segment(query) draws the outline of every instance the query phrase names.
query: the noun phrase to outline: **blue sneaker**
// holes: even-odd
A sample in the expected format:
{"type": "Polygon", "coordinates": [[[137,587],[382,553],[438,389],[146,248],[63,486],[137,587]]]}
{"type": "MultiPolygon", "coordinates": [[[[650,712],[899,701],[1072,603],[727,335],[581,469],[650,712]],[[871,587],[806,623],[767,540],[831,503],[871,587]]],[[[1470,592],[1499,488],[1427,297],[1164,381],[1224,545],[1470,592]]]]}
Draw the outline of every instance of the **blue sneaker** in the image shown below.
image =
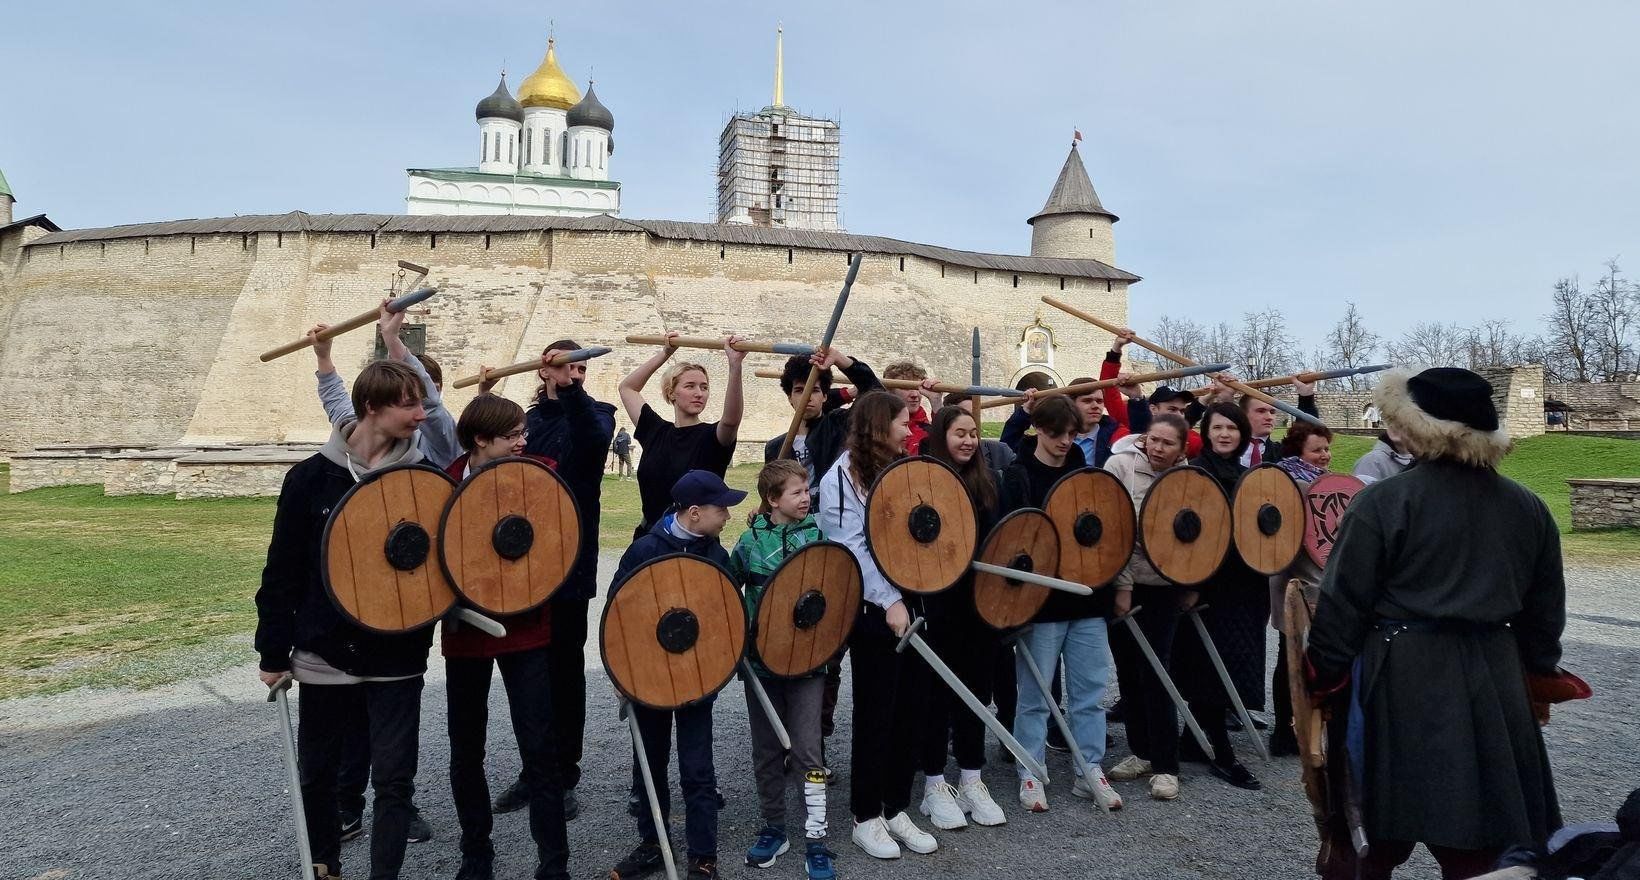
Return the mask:
{"type": "Polygon", "coordinates": [[[776,826],[765,826],[759,833],[756,841],[746,854],[746,865],[762,868],[766,868],[774,865],[778,857],[789,850],[789,842],[784,829],[776,826]]]}
{"type": "Polygon", "coordinates": [[[822,841],[815,840],[808,842],[805,857],[807,877],[811,880],[835,880],[834,855],[825,845],[822,841]]]}

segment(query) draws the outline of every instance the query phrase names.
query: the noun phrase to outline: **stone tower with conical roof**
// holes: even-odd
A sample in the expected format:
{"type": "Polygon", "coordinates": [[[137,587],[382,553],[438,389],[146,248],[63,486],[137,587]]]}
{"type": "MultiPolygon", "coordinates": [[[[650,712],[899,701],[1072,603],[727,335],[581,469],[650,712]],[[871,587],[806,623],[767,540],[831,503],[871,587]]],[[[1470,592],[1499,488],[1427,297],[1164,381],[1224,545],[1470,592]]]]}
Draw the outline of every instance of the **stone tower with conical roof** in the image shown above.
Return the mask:
{"type": "Polygon", "coordinates": [[[1074,141],[1046,203],[1041,210],[1027,221],[1032,227],[1031,256],[1097,260],[1115,266],[1113,225],[1119,218],[1103,207],[1089,177],[1074,141]]]}
{"type": "Polygon", "coordinates": [[[13,220],[13,211],[14,197],[4,176],[3,172],[0,172],[0,226],[9,225],[13,220]]]}

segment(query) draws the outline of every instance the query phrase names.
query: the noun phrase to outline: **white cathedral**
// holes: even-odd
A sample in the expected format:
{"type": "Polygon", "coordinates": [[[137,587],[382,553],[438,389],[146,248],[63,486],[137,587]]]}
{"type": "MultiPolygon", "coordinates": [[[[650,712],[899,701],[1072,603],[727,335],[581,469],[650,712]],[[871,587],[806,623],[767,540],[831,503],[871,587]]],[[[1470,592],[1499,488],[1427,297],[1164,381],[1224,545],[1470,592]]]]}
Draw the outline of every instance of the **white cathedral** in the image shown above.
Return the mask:
{"type": "Polygon", "coordinates": [[[584,98],[558,64],[553,40],[549,38],[545,58],[537,69],[521,83],[516,99],[509,91],[504,74],[494,92],[479,102],[475,111],[482,147],[476,167],[408,169],[407,213],[413,215],[473,215],[586,216],[619,213],[621,184],[610,179],[609,164],[613,149],[613,115],[598,99],[590,81],[584,98]]]}

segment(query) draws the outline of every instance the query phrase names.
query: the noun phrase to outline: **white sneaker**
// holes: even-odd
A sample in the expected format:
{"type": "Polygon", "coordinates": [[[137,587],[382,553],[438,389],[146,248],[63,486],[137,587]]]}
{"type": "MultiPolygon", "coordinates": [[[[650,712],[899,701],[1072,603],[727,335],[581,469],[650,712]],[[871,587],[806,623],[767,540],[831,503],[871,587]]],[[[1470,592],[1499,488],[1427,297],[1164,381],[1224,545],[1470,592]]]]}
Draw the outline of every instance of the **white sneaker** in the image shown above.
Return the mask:
{"type": "Polygon", "coordinates": [[[1048,812],[1048,804],[1041,785],[1035,778],[1028,777],[1021,780],[1019,790],[1019,799],[1022,806],[1031,812],[1048,812]]]}
{"type": "Polygon", "coordinates": [[[1156,774],[1151,778],[1150,785],[1151,798],[1159,800],[1172,800],[1179,796],[1180,788],[1178,776],[1170,774],[1156,774]]]}
{"type": "Polygon", "coordinates": [[[935,852],[938,846],[935,838],[915,825],[911,817],[903,811],[887,821],[887,833],[914,853],[927,854],[935,852]]]}
{"type": "Polygon", "coordinates": [[[855,822],[852,834],[852,841],[868,854],[876,858],[887,860],[901,858],[901,849],[890,835],[885,821],[879,816],[863,823],[855,822]]]}
{"type": "Polygon", "coordinates": [[[1153,770],[1151,763],[1134,755],[1130,755],[1114,766],[1109,772],[1109,778],[1121,781],[1136,779],[1151,774],[1153,770]]]}
{"type": "Polygon", "coordinates": [[[929,818],[935,827],[942,830],[957,830],[967,826],[963,808],[958,805],[956,789],[948,783],[942,782],[931,788],[925,789],[925,795],[919,807],[921,813],[929,818]]]}
{"type": "Polygon", "coordinates": [[[1071,792],[1073,796],[1097,801],[1104,809],[1115,811],[1123,808],[1123,800],[1110,784],[1105,775],[1096,771],[1092,786],[1084,777],[1078,776],[1074,781],[1071,792]]]}
{"type": "Polygon", "coordinates": [[[972,815],[974,822],[979,825],[988,827],[1006,824],[1007,820],[1006,815],[991,797],[985,784],[979,778],[962,785],[957,792],[956,802],[961,810],[972,815]]]}

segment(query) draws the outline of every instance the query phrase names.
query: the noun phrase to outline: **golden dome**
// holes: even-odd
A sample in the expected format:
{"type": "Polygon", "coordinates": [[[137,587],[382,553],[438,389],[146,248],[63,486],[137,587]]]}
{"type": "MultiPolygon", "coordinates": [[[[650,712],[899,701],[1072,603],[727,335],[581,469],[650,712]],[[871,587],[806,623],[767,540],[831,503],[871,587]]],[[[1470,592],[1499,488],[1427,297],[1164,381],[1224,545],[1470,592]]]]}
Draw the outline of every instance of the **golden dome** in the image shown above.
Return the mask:
{"type": "Polygon", "coordinates": [[[546,56],[539,67],[521,83],[518,94],[518,101],[524,107],[548,107],[567,110],[581,100],[581,95],[572,81],[567,77],[559,66],[556,58],[553,39],[549,38],[546,56]]]}

